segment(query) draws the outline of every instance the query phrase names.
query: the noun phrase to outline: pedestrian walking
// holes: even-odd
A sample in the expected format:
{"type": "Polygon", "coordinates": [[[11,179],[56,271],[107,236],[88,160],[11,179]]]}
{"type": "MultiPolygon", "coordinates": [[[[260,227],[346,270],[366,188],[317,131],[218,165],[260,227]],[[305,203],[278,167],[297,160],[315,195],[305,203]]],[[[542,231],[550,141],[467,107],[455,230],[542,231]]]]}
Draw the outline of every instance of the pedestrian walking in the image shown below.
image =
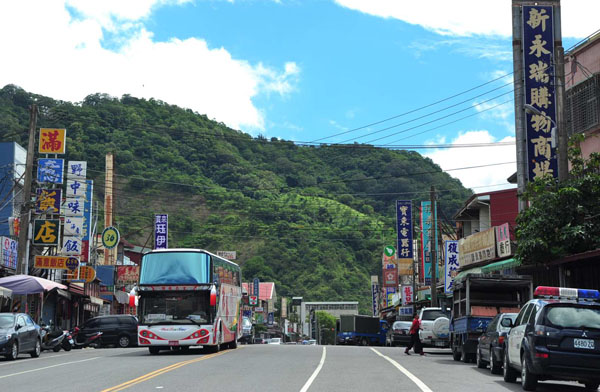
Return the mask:
{"type": "Polygon", "coordinates": [[[417,314],[415,314],[409,333],[411,337],[410,343],[405,350],[405,354],[410,355],[409,350],[413,347],[415,354],[419,353],[420,355],[424,355],[422,344],[420,340],[419,333],[420,328],[421,330],[421,323],[417,314]]]}

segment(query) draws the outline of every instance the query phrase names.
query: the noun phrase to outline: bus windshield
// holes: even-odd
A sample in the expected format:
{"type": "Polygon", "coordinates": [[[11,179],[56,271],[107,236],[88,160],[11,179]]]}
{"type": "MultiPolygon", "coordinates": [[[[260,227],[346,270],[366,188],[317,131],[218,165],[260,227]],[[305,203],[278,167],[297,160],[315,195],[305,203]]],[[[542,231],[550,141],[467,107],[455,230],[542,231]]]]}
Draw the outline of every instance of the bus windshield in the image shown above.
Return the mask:
{"type": "Polygon", "coordinates": [[[141,323],[148,324],[174,324],[183,323],[206,324],[210,322],[209,291],[196,291],[194,292],[150,293],[142,298],[140,311],[141,323]]]}
{"type": "Polygon", "coordinates": [[[207,254],[196,252],[181,252],[166,252],[150,253],[144,256],[143,259],[140,274],[140,284],[205,284],[210,283],[210,259],[207,254]]]}

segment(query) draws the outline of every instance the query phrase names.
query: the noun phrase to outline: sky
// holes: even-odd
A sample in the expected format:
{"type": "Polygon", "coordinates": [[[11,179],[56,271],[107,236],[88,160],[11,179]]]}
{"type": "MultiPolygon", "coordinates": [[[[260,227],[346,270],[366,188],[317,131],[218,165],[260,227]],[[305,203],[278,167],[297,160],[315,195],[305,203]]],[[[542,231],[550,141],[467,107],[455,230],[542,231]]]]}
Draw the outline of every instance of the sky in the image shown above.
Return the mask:
{"type": "MultiPolygon", "coordinates": [[[[516,169],[512,74],[511,0],[431,0],[427,1],[383,0],[23,0],[0,2],[0,86],[13,83],[31,92],[77,103],[90,94],[104,93],[117,97],[127,94],[138,97],[153,98],[193,110],[246,133],[307,143],[365,143],[391,148],[416,149],[446,170],[492,164],[499,165],[448,172],[478,193],[512,186],[505,181],[516,169]],[[434,148],[440,145],[454,145],[449,149],[434,148]],[[466,149],[464,145],[484,144],[466,149]]],[[[566,50],[599,29],[600,0],[562,0],[562,42],[566,50]]]]}

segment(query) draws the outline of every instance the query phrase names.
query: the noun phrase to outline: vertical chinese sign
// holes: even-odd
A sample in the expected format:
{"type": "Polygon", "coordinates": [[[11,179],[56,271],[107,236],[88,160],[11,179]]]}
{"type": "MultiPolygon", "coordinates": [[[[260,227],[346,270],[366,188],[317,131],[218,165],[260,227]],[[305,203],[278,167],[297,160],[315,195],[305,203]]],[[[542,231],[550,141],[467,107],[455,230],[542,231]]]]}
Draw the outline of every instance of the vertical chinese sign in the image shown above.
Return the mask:
{"type": "Polygon", "coordinates": [[[412,200],[404,201],[400,201],[396,201],[397,223],[397,239],[398,259],[413,259],[413,243],[412,220],[412,200]]]}
{"type": "Polygon", "coordinates": [[[421,243],[422,255],[421,253],[422,261],[422,275],[425,285],[431,285],[432,272],[431,251],[431,247],[435,249],[437,255],[437,241],[434,240],[437,238],[437,213],[432,213],[431,202],[429,201],[421,201],[421,243]]]}
{"type": "Polygon", "coordinates": [[[154,249],[168,249],[168,214],[156,214],[155,217],[155,231],[154,229],[155,236],[154,249]]]}
{"type": "Polygon", "coordinates": [[[523,45],[525,86],[524,93],[524,102],[539,110],[540,114],[526,113],[528,180],[532,181],[547,175],[554,177],[558,176],[556,151],[552,135],[553,124],[556,124],[556,105],[554,77],[555,73],[554,66],[553,11],[552,6],[523,6],[523,45]]]}
{"type": "Polygon", "coordinates": [[[459,267],[458,246],[458,241],[445,241],[445,274],[444,281],[445,293],[452,293],[454,288],[453,285],[454,278],[456,274],[459,267]]]}
{"type": "Polygon", "coordinates": [[[372,313],[373,317],[378,317],[379,315],[379,292],[378,277],[374,274],[371,278],[372,300],[372,313]]]}

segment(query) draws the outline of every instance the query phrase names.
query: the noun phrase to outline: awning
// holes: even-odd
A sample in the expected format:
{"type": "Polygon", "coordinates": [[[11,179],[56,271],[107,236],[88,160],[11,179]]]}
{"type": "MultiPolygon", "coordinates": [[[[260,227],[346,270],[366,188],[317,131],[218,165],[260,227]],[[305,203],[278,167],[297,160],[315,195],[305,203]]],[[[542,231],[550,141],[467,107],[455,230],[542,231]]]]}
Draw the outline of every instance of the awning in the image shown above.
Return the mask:
{"type": "Polygon", "coordinates": [[[90,300],[92,304],[99,305],[103,305],[104,303],[104,301],[100,298],[92,296],[90,296],[90,300]]]}
{"type": "Polygon", "coordinates": [[[71,298],[71,293],[68,292],[68,291],[60,289],[57,289],[57,293],[58,295],[68,299],[70,300],[71,298]]]}
{"type": "Polygon", "coordinates": [[[454,281],[455,281],[461,278],[467,274],[471,273],[475,274],[479,274],[482,273],[482,268],[476,267],[463,271],[462,271],[459,273],[454,277],[454,281]]]}
{"type": "Polygon", "coordinates": [[[521,262],[513,257],[509,259],[489,264],[485,266],[481,267],[481,273],[490,273],[520,266],[521,262]]]}
{"type": "Polygon", "coordinates": [[[12,290],[2,287],[0,287],[0,297],[11,298],[12,296],[12,290]]]}

